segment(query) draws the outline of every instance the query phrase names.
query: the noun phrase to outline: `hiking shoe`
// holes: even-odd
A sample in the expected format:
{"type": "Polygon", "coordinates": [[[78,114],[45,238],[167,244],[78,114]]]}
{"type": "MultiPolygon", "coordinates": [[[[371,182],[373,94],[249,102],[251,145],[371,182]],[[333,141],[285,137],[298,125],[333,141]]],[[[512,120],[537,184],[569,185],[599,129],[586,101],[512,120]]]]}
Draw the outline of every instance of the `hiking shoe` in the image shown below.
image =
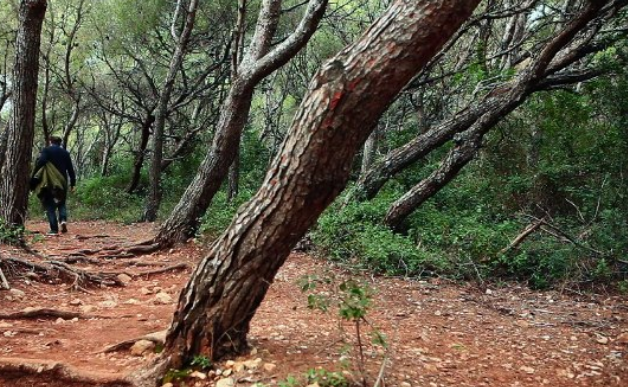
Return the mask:
{"type": "Polygon", "coordinates": [[[58,236],[58,232],[54,231],[50,231],[45,235],[48,236],[58,236]]]}
{"type": "Polygon", "coordinates": [[[67,233],[67,227],[66,222],[61,222],[61,232],[63,233],[67,233]]]}

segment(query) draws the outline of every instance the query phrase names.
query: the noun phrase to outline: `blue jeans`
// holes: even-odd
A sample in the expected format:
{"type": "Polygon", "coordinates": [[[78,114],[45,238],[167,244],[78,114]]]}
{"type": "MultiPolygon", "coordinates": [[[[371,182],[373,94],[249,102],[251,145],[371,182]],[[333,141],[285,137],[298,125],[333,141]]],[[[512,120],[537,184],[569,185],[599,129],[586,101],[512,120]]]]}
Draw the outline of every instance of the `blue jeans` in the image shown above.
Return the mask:
{"type": "Polygon", "coordinates": [[[50,225],[50,231],[56,233],[59,231],[59,222],[67,222],[67,212],[65,200],[60,202],[51,197],[49,197],[44,200],[44,205],[46,212],[47,217],[50,225]],[[59,215],[57,218],[57,210],[59,215]]]}

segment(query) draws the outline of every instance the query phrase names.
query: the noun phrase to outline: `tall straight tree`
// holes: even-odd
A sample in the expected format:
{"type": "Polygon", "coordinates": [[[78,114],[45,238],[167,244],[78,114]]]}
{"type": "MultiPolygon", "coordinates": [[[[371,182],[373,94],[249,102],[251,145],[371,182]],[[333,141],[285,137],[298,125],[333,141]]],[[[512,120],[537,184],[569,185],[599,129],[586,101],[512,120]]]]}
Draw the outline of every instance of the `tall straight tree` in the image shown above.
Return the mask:
{"type": "Polygon", "coordinates": [[[276,273],[283,264],[291,249],[315,222],[322,212],[346,186],[354,157],[391,101],[470,15],[480,0],[432,0],[428,1],[396,0],[357,42],[347,47],[323,65],[312,80],[279,152],[270,166],[261,188],[249,202],[241,207],[230,225],[199,264],[182,292],[167,336],[163,354],[149,374],[160,374],[168,368],[179,368],[198,354],[214,359],[229,353],[240,352],[246,348],[250,322],[264,297],[276,273]]]}
{"type": "Polygon", "coordinates": [[[5,161],[2,167],[2,181],[0,185],[0,216],[9,224],[17,226],[23,225],[26,215],[28,196],[28,178],[32,155],[32,150],[34,134],[35,112],[38,78],[40,42],[42,26],[47,6],[47,0],[20,0],[18,33],[16,39],[16,50],[13,74],[13,98],[12,115],[7,135],[5,161]]]}
{"type": "MultiPolygon", "coordinates": [[[[195,233],[198,228],[200,218],[205,212],[226,177],[238,151],[242,131],[247,121],[255,88],[262,80],[287,62],[303,48],[317,28],[326,8],[328,0],[309,0],[308,6],[300,23],[292,34],[273,48],[272,44],[280,21],[282,0],[263,0],[259,14],[254,35],[245,54],[241,59],[235,56],[234,71],[229,92],[222,106],[221,114],[212,143],[193,180],[186,190],[168,218],[161,227],[156,242],[163,246],[186,240],[195,233]]],[[[244,2],[240,1],[239,8],[242,13],[244,2]]],[[[241,41],[238,36],[234,42],[241,41]]],[[[239,50],[233,50],[237,56],[239,50]]]]}

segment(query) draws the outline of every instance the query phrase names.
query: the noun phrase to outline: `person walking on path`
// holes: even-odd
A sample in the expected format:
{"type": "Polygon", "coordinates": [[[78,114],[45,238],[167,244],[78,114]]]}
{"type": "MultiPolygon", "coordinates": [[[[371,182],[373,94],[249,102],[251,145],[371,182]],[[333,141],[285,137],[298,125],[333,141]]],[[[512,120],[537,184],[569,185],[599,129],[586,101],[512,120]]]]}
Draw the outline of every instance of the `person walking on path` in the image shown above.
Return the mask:
{"type": "Polygon", "coordinates": [[[60,226],[60,230],[63,234],[67,232],[67,213],[66,202],[68,190],[68,177],[69,179],[69,188],[73,193],[75,189],[76,177],[72,161],[69,152],[61,146],[62,140],[59,136],[51,136],[49,140],[49,145],[42,150],[37,160],[31,180],[31,187],[40,199],[45,209],[50,226],[50,231],[47,235],[58,235],[60,226]]]}

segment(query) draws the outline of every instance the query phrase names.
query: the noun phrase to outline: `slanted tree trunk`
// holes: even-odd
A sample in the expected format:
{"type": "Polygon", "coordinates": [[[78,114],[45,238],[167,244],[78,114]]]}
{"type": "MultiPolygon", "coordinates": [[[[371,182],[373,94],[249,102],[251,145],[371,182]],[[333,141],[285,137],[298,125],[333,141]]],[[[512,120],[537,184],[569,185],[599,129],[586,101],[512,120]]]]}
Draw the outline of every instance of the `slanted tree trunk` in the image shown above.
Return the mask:
{"type": "MultiPolygon", "coordinates": [[[[512,92],[516,82],[519,88],[526,88],[526,93],[550,89],[545,83],[570,84],[578,80],[580,75],[588,79],[601,74],[573,72],[570,78],[563,70],[585,56],[606,47],[608,43],[590,43],[588,39],[583,39],[568,49],[564,50],[575,34],[587,27],[592,15],[598,15],[605,2],[588,2],[589,6],[578,16],[574,16],[571,23],[543,46],[537,48],[545,51],[542,57],[538,55],[536,61],[526,67],[528,74],[520,74],[515,82],[503,82],[497,85],[487,97],[457,112],[454,117],[428,130],[404,145],[390,152],[381,160],[375,163],[367,173],[361,175],[355,186],[352,198],[359,201],[372,199],[393,176],[410,166],[450,140],[457,134],[469,129],[485,114],[503,109],[505,105],[513,102],[507,98],[522,98],[521,91],[512,92]],[[563,71],[563,76],[558,75],[563,71]]],[[[613,17],[614,13],[606,11],[604,17],[608,19],[613,17]]],[[[616,2],[615,7],[623,7],[623,2],[616,2]]]]}
{"type": "Polygon", "coordinates": [[[384,223],[389,227],[395,230],[400,230],[405,219],[429,198],[433,196],[457,176],[461,169],[475,157],[481,145],[483,136],[490,130],[502,119],[523,103],[529,95],[543,87],[543,82],[549,81],[548,77],[553,71],[551,67],[552,61],[561,50],[569,44],[578,32],[586,28],[588,23],[597,17],[603,3],[590,3],[573,21],[566,26],[552,39],[547,44],[526,69],[510,84],[508,89],[501,89],[495,101],[499,101],[498,107],[487,112],[469,129],[458,136],[456,140],[456,145],[447,155],[437,170],[393,203],[384,219],[384,223]]]}
{"type": "Polygon", "coordinates": [[[468,164],[476,155],[480,148],[485,130],[479,130],[475,128],[461,134],[456,139],[456,145],[447,155],[438,168],[434,172],[424,179],[391,205],[384,219],[384,223],[391,229],[399,231],[402,227],[404,220],[428,199],[434,195],[455,178],[464,166],[468,164]]]}
{"type": "Polygon", "coordinates": [[[250,321],[265,295],[270,284],[292,248],[315,222],[322,212],[345,187],[350,174],[353,158],[390,102],[471,13],[479,0],[447,0],[419,2],[407,0],[397,0],[365,33],[362,38],[327,62],[314,77],[278,154],[272,163],[260,190],[247,204],[243,205],[227,230],[213,245],[208,255],[200,262],[182,293],[167,337],[161,363],[154,371],[180,367],[197,355],[204,355],[214,360],[224,354],[240,352],[246,348],[250,321]]]}
{"type": "Polygon", "coordinates": [[[9,224],[19,226],[23,225],[25,220],[27,207],[29,187],[28,187],[34,135],[35,113],[38,78],[41,32],[47,6],[47,0],[21,0],[19,11],[19,26],[16,42],[16,50],[13,74],[13,98],[12,115],[7,135],[5,162],[1,173],[2,177],[0,185],[0,216],[9,224]]]}
{"type": "MultiPolygon", "coordinates": [[[[325,11],[327,0],[311,0],[301,22],[293,34],[271,50],[271,43],[277,29],[281,12],[282,0],[264,0],[259,15],[255,34],[252,40],[247,53],[241,61],[237,60],[234,66],[237,70],[227,97],[222,106],[221,114],[212,143],[193,180],[186,190],[166,221],[162,225],[156,240],[162,247],[184,241],[193,236],[199,226],[199,222],[228,173],[229,169],[237,153],[243,128],[247,122],[255,86],[267,76],[283,65],[299,51],[308,41],[315,31],[325,11]]],[[[233,40],[237,42],[241,39],[237,37],[233,40]]]]}
{"type": "MultiPolygon", "coordinates": [[[[163,159],[163,145],[165,122],[168,114],[167,110],[177,73],[181,67],[182,62],[186,52],[190,36],[193,29],[198,4],[198,0],[191,0],[187,12],[185,23],[183,30],[178,38],[178,42],[172,57],[164,85],[159,96],[155,120],[153,139],[153,150],[149,172],[149,190],[147,198],[143,220],[149,222],[155,221],[161,201],[161,177],[162,171],[161,167],[163,159]]],[[[173,26],[176,22],[176,15],[173,24],[173,26]]]]}
{"type": "Polygon", "coordinates": [[[374,163],[369,170],[361,175],[356,184],[353,195],[354,199],[360,201],[373,199],[388,180],[398,173],[424,157],[432,151],[452,139],[454,135],[467,129],[485,113],[497,107],[499,102],[492,99],[477,104],[459,112],[451,119],[430,129],[416,137],[404,145],[390,152],[382,159],[374,163]]]}

